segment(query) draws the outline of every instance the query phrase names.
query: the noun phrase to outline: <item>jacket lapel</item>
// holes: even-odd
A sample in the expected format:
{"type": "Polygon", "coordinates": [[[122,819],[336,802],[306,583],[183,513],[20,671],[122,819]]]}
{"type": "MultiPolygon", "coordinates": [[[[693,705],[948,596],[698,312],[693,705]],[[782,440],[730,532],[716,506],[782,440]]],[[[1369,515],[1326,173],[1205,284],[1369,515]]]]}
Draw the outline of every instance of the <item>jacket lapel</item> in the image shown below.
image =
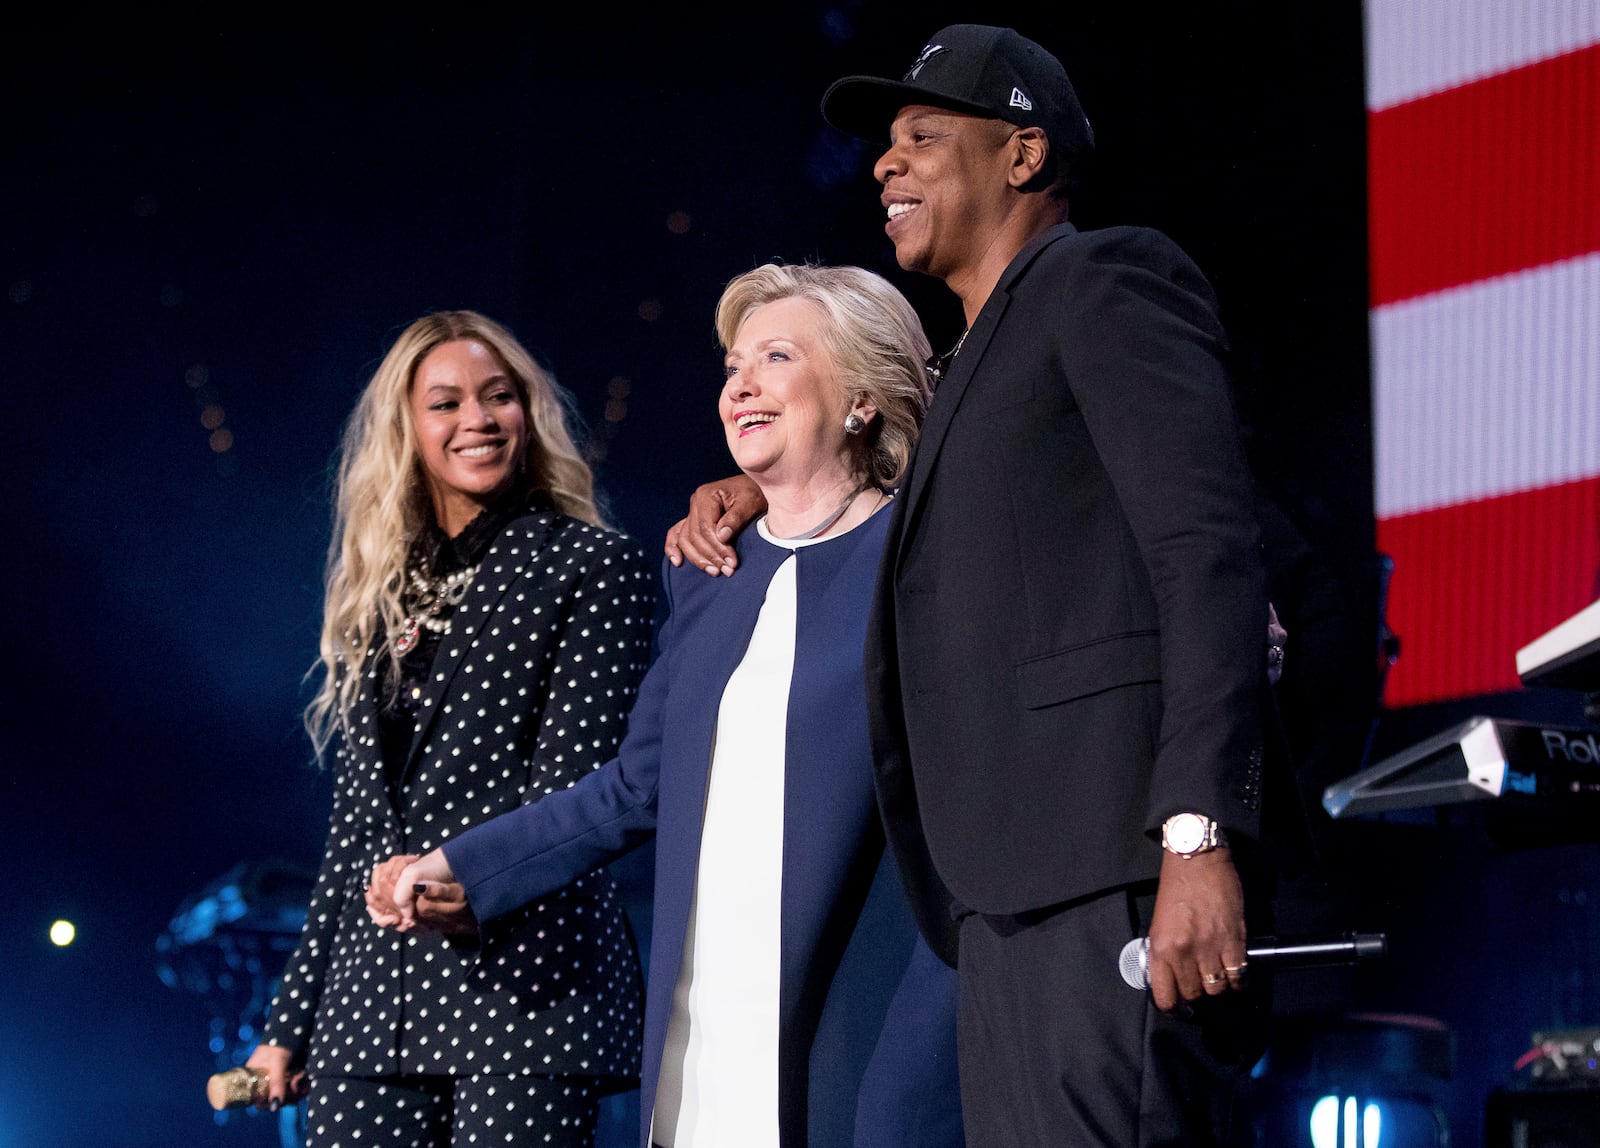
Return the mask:
{"type": "Polygon", "coordinates": [[[381,695],[380,665],[384,661],[377,656],[384,636],[380,633],[374,636],[359,670],[363,679],[351,707],[349,731],[367,731],[359,737],[344,737],[343,742],[350,777],[357,780],[379,799],[373,803],[384,810],[396,840],[400,839],[400,818],[386,779],[379,732],[381,727],[378,699],[381,695]]]}
{"type": "Polygon", "coordinates": [[[439,645],[420,704],[417,726],[401,777],[410,779],[422,748],[428,740],[444,699],[468,652],[480,644],[480,630],[514,583],[523,576],[534,559],[543,549],[553,528],[553,515],[547,511],[511,521],[485,555],[478,572],[454,616],[451,627],[439,645]]]}
{"type": "Polygon", "coordinates": [[[926,489],[940,450],[959,405],[987,351],[1009,302],[1011,285],[1019,278],[1040,251],[1054,241],[1076,233],[1072,224],[1062,224],[1051,228],[1030,240],[1012,260],[989,296],[950,365],[948,375],[938,386],[913,455],[901,506],[895,508],[900,515],[899,521],[890,523],[895,530],[895,555],[897,560],[903,556],[907,538],[916,525],[926,489]]]}
{"type": "Polygon", "coordinates": [[[997,286],[964,339],[932,401],[913,457],[903,497],[896,500],[902,504],[894,508],[901,518],[896,539],[896,557],[901,556],[906,538],[918,519],[924,493],[939,452],[954,415],[973,376],[986,351],[1005,308],[1008,296],[997,286]]]}

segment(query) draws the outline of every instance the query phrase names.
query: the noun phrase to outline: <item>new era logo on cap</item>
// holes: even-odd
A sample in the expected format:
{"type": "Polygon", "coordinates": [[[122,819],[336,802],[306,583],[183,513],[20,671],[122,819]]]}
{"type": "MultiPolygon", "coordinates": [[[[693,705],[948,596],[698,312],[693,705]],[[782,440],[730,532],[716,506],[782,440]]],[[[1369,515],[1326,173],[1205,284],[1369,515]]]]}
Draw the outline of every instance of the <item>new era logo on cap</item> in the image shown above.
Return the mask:
{"type": "Polygon", "coordinates": [[[1008,121],[1019,127],[1042,127],[1055,153],[1074,162],[1093,154],[1093,134],[1059,59],[1008,27],[955,23],[930,36],[900,81],[871,76],[847,76],[832,84],[823,97],[823,116],[837,128],[862,138],[881,141],[902,109],[914,105],[928,105],[964,114],[1008,121]]]}

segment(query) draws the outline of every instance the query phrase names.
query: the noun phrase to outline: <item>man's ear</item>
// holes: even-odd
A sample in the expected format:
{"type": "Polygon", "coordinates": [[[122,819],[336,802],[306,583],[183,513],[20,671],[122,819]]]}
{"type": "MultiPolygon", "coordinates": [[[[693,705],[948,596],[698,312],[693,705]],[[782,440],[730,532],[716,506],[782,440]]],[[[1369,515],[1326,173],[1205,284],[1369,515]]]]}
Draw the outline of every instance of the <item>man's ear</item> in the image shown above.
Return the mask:
{"type": "Polygon", "coordinates": [[[1030,184],[1043,169],[1049,152],[1049,141],[1043,129],[1036,127],[1017,128],[1010,139],[1011,155],[1011,164],[1008,175],[1008,182],[1012,187],[1021,188],[1030,184]]]}

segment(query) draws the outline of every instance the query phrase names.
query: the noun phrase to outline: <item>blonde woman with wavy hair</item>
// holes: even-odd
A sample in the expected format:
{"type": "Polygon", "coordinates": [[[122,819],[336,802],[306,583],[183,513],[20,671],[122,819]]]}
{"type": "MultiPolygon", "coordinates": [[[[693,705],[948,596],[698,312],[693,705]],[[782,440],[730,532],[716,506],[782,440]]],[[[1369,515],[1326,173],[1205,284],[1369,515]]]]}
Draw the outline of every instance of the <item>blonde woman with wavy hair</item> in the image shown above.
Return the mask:
{"type": "Polygon", "coordinates": [[[507,330],[484,316],[463,310],[426,315],[409,325],[386,354],[347,422],[337,476],[334,530],[325,585],[325,603],[320,645],[321,687],[306,712],[308,730],[320,753],[345,717],[359,678],[338,673],[340,663],[359,664],[375,636],[396,630],[404,617],[405,566],[412,541],[434,517],[427,476],[417,452],[415,423],[402,415],[417,367],[436,348],[448,342],[474,340],[498,358],[516,392],[528,432],[512,465],[512,494],[545,490],[559,511],[575,519],[600,527],[606,524],[596,504],[591,470],[579,455],[567,424],[569,398],[507,330]]]}
{"type": "Polygon", "coordinates": [[[299,946],[290,958],[249,1066],[265,1074],[267,1107],[305,1098],[306,1146],[393,1144],[416,1148],[532,1142],[586,1148],[593,1143],[601,1095],[635,1085],[641,1036],[641,982],[635,946],[610,877],[592,872],[491,923],[465,919],[452,934],[406,935],[373,929],[365,914],[365,877],[376,861],[398,850],[428,850],[473,825],[571,785],[614,753],[648,659],[653,619],[653,573],[641,548],[602,520],[590,471],[575,448],[566,394],[506,328],[472,311],[445,311],[421,317],[401,332],[366,386],[346,426],[339,465],[320,647],[321,685],[305,716],[319,758],[333,750],[334,800],[326,849],[299,946]]]}

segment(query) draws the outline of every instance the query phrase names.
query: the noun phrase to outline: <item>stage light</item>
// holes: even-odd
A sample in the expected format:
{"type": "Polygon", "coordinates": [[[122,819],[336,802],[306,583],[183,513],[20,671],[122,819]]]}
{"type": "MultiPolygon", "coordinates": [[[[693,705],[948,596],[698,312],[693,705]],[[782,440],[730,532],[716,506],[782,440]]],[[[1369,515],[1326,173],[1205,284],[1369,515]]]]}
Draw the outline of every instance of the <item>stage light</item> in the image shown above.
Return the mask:
{"type": "Polygon", "coordinates": [[[1330,1094],[1317,1101],[1311,1112],[1309,1127],[1313,1148],[1361,1148],[1385,1148],[1381,1137],[1383,1120],[1380,1105],[1370,1101],[1362,1108],[1355,1096],[1342,1098],[1330,1094]],[[1358,1111],[1360,1116],[1359,1140],[1357,1136],[1357,1121],[1358,1111]]]}
{"type": "MultiPolygon", "coordinates": [[[[315,877],[314,868],[271,860],[240,863],[185,899],[156,942],[157,974],[166,986],[198,994],[210,1010],[207,1045],[218,1073],[244,1064],[257,1038],[279,974],[297,943],[315,877]]],[[[277,1117],[281,1148],[297,1148],[304,1144],[303,1105],[286,1105],[277,1117]]],[[[218,1126],[229,1122],[229,1112],[217,1110],[212,1117],[218,1126]]],[[[254,1114],[232,1113],[244,1119],[254,1114]]]]}
{"type": "Polygon", "coordinates": [[[49,934],[51,942],[58,947],[65,947],[71,945],[75,939],[76,933],[75,927],[71,922],[64,920],[57,920],[50,925],[49,934]]]}
{"type": "Polygon", "coordinates": [[[1454,1066],[1454,1039],[1447,1026],[1432,1018],[1395,1014],[1283,1017],[1273,1042],[1250,1076],[1257,1143],[1277,1148],[1441,1148],[1450,1143],[1445,1101],[1454,1066]]]}

